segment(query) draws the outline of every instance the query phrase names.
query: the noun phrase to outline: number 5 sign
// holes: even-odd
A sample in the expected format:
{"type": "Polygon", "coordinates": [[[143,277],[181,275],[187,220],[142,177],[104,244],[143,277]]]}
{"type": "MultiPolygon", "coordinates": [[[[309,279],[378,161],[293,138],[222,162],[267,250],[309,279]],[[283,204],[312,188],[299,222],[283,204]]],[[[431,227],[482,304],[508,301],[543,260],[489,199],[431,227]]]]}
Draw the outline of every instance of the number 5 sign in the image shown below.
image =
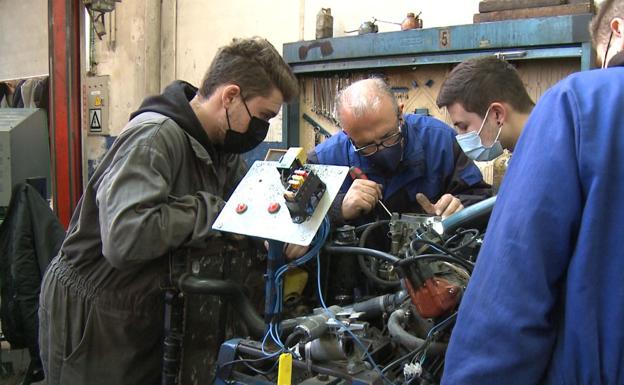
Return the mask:
{"type": "Polygon", "coordinates": [[[450,33],[448,29],[440,29],[439,32],[439,44],[440,48],[449,48],[450,46],[450,33]]]}

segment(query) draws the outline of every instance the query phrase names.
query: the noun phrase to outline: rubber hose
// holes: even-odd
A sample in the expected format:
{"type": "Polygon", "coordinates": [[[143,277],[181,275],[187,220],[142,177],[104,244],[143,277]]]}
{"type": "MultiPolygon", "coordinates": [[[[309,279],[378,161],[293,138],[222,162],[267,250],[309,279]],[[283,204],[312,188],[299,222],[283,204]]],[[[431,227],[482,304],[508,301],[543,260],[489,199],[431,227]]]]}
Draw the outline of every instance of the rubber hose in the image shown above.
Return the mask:
{"type": "Polygon", "coordinates": [[[233,281],[226,280],[199,278],[188,274],[183,274],[178,281],[178,287],[183,293],[214,295],[233,297],[230,303],[237,311],[248,328],[250,333],[253,337],[260,338],[265,334],[266,329],[266,325],[264,321],[258,314],[248,298],[245,294],[241,286],[233,281]]]}
{"type": "MultiPolygon", "coordinates": [[[[391,314],[387,324],[390,335],[401,345],[409,350],[416,350],[424,346],[425,340],[409,333],[401,326],[401,323],[405,321],[406,315],[405,311],[402,309],[398,309],[391,314]]],[[[441,355],[446,351],[447,345],[446,343],[434,342],[429,345],[427,352],[437,355],[441,355]]]]}
{"type": "MultiPolygon", "coordinates": [[[[369,270],[363,255],[359,254],[357,257],[359,266],[364,275],[371,281],[376,285],[383,288],[396,288],[400,287],[400,281],[387,281],[380,278],[375,274],[369,270]]],[[[365,229],[360,239],[359,246],[362,248],[364,248],[367,238],[371,231],[380,226],[389,223],[389,220],[382,220],[369,224],[365,225],[365,229]]]]}
{"type": "Polygon", "coordinates": [[[444,234],[451,235],[460,227],[486,227],[496,201],[496,196],[494,196],[465,208],[462,210],[449,216],[441,221],[444,234]]]}
{"type": "MultiPolygon", "coordinates": [[[[371,281],[376,285],[382,288],[396,288],[400,287],[400,281],[396,280],[390,281],[379,278],[375,273],[370,270],[366,264],[365,259],[363,255],[358,255],[357,259],[361,270],[367,278],[371,281]]],[[[370,233],[379,226],[384,225],[390,222],[389,220],[381,220],[367,225],[361,237],[359,242],[359,246],[363,248],[366,246],[366,241],[370,233]]]]}
{"type": "Polygon", "coordinates": [[[324,250],[330,253],[341,254],[354,254],[356,255],[361,254],[370,256],[375,258],[380,259],[393,264],[399,261],[400,259],[391,254],[384,252],[372,249],[359,247],[347,246],[326,246],[324,250]]]}
{"type": "Polygon", "coordinates": [[[392,310],[403,302],[407,296],[407,292],[403,290],[393,294],[388,294],[371,298],[361,302],[354,303],[352,307],[355,312],[360,312],[364,313],[363,318],[368,319],[379,317],[383,313],[392,310]]]}

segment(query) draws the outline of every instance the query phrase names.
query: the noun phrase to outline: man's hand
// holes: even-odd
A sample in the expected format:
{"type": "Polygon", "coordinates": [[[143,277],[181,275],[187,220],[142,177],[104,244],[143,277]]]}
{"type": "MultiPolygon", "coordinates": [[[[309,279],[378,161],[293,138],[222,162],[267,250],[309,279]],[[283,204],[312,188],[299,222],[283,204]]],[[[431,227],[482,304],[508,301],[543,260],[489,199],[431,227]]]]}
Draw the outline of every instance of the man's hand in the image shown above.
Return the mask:
{"type": "Polygon", "coordinates": [[[459,199],[450,194],[445,194],[433,205],[426,196],[420,192],[416,196],[417,201],[422,207],[427,214],[436,215],[445,218],[463,209],[464,207],[459,199]]]}
{"type": "MultiPolygon", "coordinates": [[[[293,260],[298,258],[302,256],[309,250],[309,246],[304,246],[293,244],[288,243],[284,244],[283,253],[288,260],[293,260]]],[[[269,247],[269,243],[265,239],[264,245],[268,252],[269,247]]]]}
{"type": "Polygon", "coordinates": [[[284,253],[285,255],[288,260],[293,260],[299,258],[305,254],[309,249],[309,246],[303,246],[289,243],[285,245],[284,253]]]}
{"type": "Polygon", "coordinates": [[[360,179],[355,179],[344,197],[342,204],[342,215],[345,220],[351,220],[371,211],[376,206],[377,202],[382,196],[381,186],[372,180],[360,179]]]}

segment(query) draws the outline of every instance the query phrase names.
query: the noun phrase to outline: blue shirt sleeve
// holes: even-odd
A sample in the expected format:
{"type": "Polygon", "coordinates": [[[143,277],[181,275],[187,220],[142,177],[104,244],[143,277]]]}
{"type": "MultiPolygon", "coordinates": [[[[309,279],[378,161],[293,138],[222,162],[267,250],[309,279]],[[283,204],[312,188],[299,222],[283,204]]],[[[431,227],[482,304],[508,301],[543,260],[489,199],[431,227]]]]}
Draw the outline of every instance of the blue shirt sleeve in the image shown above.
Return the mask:
{"type": "Polygon", "coordinates": [[[557,313],[556,308],[563,289],[561,283],[574,248],[582,204],[582,188],[580,183],[577,158],[579,109],[575,94],[561,83],[544,95],[529,118],[515,152],[501,189],[473,275],[461,304],[446,358],[443,384],[493,384],[522,385],[537,384],[543,378],[552,353],[556,335],[557,313]]]}

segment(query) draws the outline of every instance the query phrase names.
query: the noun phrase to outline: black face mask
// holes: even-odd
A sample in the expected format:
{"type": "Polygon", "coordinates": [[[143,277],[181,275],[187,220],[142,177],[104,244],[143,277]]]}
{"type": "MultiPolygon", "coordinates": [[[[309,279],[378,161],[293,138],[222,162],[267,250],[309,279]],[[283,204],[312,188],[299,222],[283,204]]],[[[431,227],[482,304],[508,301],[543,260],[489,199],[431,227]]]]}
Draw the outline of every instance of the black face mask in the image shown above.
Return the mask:
{"type": "Polygon", "coordinates": [[[222,148],[227,152],[234,153],[244,153],[251,150],[260,144],[265,138],[268,132],[269,122],[256,117],[252,116],[243,98],[243,103],[250,117],[250,120],[247,131],[243,133],[238,132],[231,129],[228,111],[226,108],[226,117],[228,126],[222,148]]]}
{"type": "Polygon", "coordinates": [[[395,172],[403,157],[403,146],[402,141],[393,146],[384,148],[367,157],[375,169],[385,176],[391,176],[395,172]]]}

